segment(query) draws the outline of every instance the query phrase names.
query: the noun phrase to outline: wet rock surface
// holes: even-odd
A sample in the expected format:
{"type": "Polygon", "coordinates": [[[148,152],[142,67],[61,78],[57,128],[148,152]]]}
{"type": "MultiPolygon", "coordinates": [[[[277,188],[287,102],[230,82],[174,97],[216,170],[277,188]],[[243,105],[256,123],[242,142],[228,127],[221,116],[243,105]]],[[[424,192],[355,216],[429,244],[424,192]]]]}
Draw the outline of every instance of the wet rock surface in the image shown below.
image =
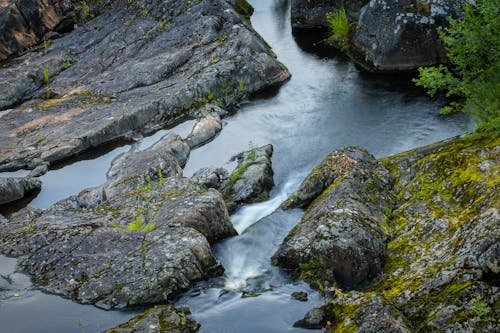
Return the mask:
{"type": "Polygon", "coordinates": [[[9,203],[23,198],[27,194],[32,191],[41,189],[41,182],[38,178],[28,177],[0,177],[0,205],[9,203]]]}
{"type": "Polygon", "coordinates": [[[288,202],[296,202],[303,206],[317,196],[313,202],[307,206],[307,210],[299,223],[287,236],[273,258],[273,263],[283,267],[300,271],[302,277],[314,281],[319,280],[322,286],[336,286],[337,283],[346,288],[356,287],[378,276],[381,272],[385,254],[386,224],[387,219],[386,212],[394,204],[391,191],[392,187],[392,179],[387,169],[377,162],[374,157],[365,150],[355,147],[348,147],[331,153],[319,166],[315,168],[288,202]]]}
{"type": "Polygon", "coordinates": [[[195,116],[207,102],[226,107],[236,104],[242,97],[288,79],[290,74],[271,54],[270,49],[232,6],[224,0],[192,2],[176,0],[164,0],[159,3],[144,0],[132,3],[116,2],[111,10],[104,10],[102,14],[52,42],[49,46],[34,50],[14,59],[0,68],[0,110],[14,109],[2,117],[0,128],[0,170],[34,168],[40,164],[56,162],[105,143],[129,138],[138,132],[146,134],[182,118],[195,116]]]}
{"type": "Polygon", "coordinates": [[[157,306],[131,319],[127,322],[116,327],[105,331],[104,333],[193,333],[197,331],[200,325],[191,319],[187,317],[183,311],[177,309],[170,305],[160,305],[162,306],[157,306]]]}
{"type": "Polygon", "coordinates": [[[382,277],[361,291],[344,292],[336,289],[332,299],[323,309],[332,325],[332,331],[381,332],[380,331],[402,332],[425,331],[482,332],[497,331],[499,311],[500,293],[498,287],[499,275],[497,271],[500,222],[500,190],[500,139],[496,133],[488,133],[450,140],[386,158],[380,161],[390,172],[395,181],[394,191],[399,204],[393,212],[387,230],[390,234],[382,277]]]}
{"type": "Polygon", "coordinates": [[[111,179],[105,184],[96,188],[85,190],[80,194],[61,201],[45,210],[32,209],[28,208],[12,215],[8,221],[1,222],[0,251],[11,256],[20,256],[19,269],[31,275],[33,283],[45,291],[57,294],[85,303],[91,303],[105,308],[116,307],[138,306],[167,301],[173,293],[188,288],[192,282],[219,274],[223,271],[211,252],[210,243],[235,234],[222,195],[216,191],[193,183],[179,174],[180,167],[172,154],[165,154],[165,147],[170,147],[178,141],[178,136],[168,135],[149,150],[128,153],[114,161],[109,174],[111,179]]]}
{"type": "Polygon", "coordinates": [[[221,191],[224,195],[229,211],[233,211],[241,205],[256,202],[263,201],[269,198],[269,193],[274,184],[272,165],[271,159],[273,151],[273,146],[269,144],[264,146],[252,149],[235,156],[230,160],[237,161],[238,165],[223,184],[221,191]]]}
{"type": "Polygon", "coordinates": [[[457,17],[457,2],[451,1],[423,1],[397,0],[371,0],[361,11],[353,40],[353,52],[361,63],[374,71],[397,71],[414,70],[421,66],[427,66],[439,63],[446,63],[447,59],[444,45],[439,37],[438,30],[446,26],[448,17],[457,17]]]}

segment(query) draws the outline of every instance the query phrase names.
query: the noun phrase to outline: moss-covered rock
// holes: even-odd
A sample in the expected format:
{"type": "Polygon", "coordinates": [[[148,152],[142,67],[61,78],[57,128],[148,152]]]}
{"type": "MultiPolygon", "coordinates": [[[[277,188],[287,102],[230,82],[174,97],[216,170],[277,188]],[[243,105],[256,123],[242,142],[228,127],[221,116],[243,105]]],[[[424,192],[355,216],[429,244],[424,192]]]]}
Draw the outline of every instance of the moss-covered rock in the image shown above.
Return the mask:
{"type": "Polygon", "coordinates": [[[302,184],[297,192],[285,203],[286,207],[301,206],[307,205],[313,198],[317,196],[309,205],[300,222],[287,236],[273,258],[274,263],[283,267],[297,270],[302,278],[315,283],[321,289],[338,284],[347,288],[357,287],[380,274],[385,254],[385,240],[389,236],[386,224],[386,212],[392,210],[393,200],[391,192],[392,180],[387,170],[370,154],[361,148],[349,147],[331,153],[319,166],[315,168],[302,184]]]}
{"type": "Polygon", "coordinates": [[[156,306],[132,318],[127,322],[116,327],[105,331],[104,333],[193,333],[197,331],[200,325],[186,316],[186,313],[173,307],[172,305],[163,305],[159,306],[156,306]]]}
{"type": "Polygon", "coordinates": [[[362,332],[389,331],[406,332],[408,328],[412,331],[489,332],[498,331],[500,293],[499,289],[498,252],[500,237],[500,136],[495,132],[461,138],[456,138],[386,158],[379,161],[389,169],[395,182],[395,195],[399,202],[398,208],[393,211],[390,225],[393,235],[387,245],[387,252],[382,277],[362,292],[343,293],[339,290],[337,294],[324,309],[332,325],[331,332],[348,331],[347,326],[353,331],[362,332]],[[384,325],[389,322],[397,323],[399,328],[395,330],[389,329],[384,325]],[[381,315],[392,317],[381,321],[381,315]]]}

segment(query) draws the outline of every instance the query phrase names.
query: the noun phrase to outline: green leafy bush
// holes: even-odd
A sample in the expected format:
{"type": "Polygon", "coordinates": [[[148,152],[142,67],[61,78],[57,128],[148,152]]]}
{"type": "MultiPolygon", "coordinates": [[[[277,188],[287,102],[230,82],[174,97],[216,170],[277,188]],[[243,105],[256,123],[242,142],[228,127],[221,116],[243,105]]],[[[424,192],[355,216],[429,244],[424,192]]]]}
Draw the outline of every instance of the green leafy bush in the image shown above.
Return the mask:
{"type": "Polygon", "coordinates": [[[446,47],[448,57],[451,65],[447,67],[442,65],[419,69],[419,77],[413,81],[418,85],[426,88],[431,97],[443,91],[447,97],[453,97],[455,101],[441,109],[441,113],[446,114],[457,111],[462,111],[470,115],[478,125],[477,130],[500,129],[500,25],[500,7],[497,0],[478,0],[475,7],[470,4],[465,5],[463,19],[459,20],[449,19],[450,26],[439,33],[446,47]]]}

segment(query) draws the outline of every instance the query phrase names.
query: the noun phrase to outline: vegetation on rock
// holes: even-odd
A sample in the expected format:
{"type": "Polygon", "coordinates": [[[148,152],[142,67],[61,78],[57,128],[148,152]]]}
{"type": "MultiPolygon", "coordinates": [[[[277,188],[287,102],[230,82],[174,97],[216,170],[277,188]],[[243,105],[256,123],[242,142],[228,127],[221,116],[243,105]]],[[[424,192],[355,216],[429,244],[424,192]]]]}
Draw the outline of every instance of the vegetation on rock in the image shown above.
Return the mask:
{"type": "Polygon", "coordinates": [[[445,44],[451,67],[447,67],[443,65],[419,69],[420,76],[415,81],[418,86],[426,87],[430,96],[434,96],[439,92],[445,92],[447,97],[452,97],[456,100],[441,109],[441,113],[446,114],[456,111],[462,111],[470,115],[478,124],[478,130],[500,129],[500,22],[498,18],[500,14],[500,7],[498,0],[478,0],[475,6],[466,3],[464,16],[462,20],[449,19],[450,26],[439,33],[445,44]]]}

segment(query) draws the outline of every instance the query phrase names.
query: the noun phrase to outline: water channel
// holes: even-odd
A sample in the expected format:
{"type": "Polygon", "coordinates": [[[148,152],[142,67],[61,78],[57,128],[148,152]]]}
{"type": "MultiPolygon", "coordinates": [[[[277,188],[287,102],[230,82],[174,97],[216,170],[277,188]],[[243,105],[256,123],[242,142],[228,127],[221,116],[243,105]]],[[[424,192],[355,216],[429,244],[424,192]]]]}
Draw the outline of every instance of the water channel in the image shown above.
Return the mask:
{"type": "MultiPolygon", "coordinates": [[[[271,265],[270,258],[286,234],[299,220],[302,214],[300,210],[285,212],[275,210],[284,199],[296,189],[307,173],[331,151],[342,146],[357,145],[367,148],[378,158],[454,136],[472,129],[473,125],[468,118],[462,115],[444,117],[437,114],[442,102],[429,100],[423,92],[413,86],[409,75],[374,75],[365,73],[340,54],[324,46],[324,36],[304,32],[291,34],[289,0],[249,0],[256,10],[251,19],[254,27],[271,46],[281,62],[285,64],[292,74],[292,79],[279,89],[256,97],[244,103],[238,112],[225,120],[223,131],[214,141],[193,151],[184,172],[187,177],[202,166],[221,166],[233,155],[254,146],[270,143],[274,145],[273,166],[276,184],[268,201],[243,207],[232,216],[232,221],[240,235],[214,245],[214,252],[226,269],[225,276],[199,284],[176,300],[176,306],[190,306],[193,318],[203,325],[200,332],[299,332],[306,331],[291,326],[308,310],[322,303],[321,296],[304,283],[291,280],[286,273],[271,265]],[[292,299],[290,295],[293,291],[305,291],[310,295],[307,303],[292,299]]],[[[44,294],[31,286],[28,277],[15,272],[15,259],[0,256],[0,330],[7,332],[97,332],[125,321],[137,312],[105,311],[89,305],[81,305],[57,296],[44,294]],[[2,285],[7,279],[11,289],[2,292],[2,285]]],[[[119,154],[132,148],[130,144],[110,149],[103,156],[91,156],[48,172],[43,178],[43,191],[29,203],[36,207],[44,208],[63,198],[105,181],[105,176],[110,161],[119,154]]],[[[193,125],[192,121],[180,125],[172,130],[185,136],[193,125]]],[[[142,149],[161,137],[163,131],[138,143],[142,149]]]]}

